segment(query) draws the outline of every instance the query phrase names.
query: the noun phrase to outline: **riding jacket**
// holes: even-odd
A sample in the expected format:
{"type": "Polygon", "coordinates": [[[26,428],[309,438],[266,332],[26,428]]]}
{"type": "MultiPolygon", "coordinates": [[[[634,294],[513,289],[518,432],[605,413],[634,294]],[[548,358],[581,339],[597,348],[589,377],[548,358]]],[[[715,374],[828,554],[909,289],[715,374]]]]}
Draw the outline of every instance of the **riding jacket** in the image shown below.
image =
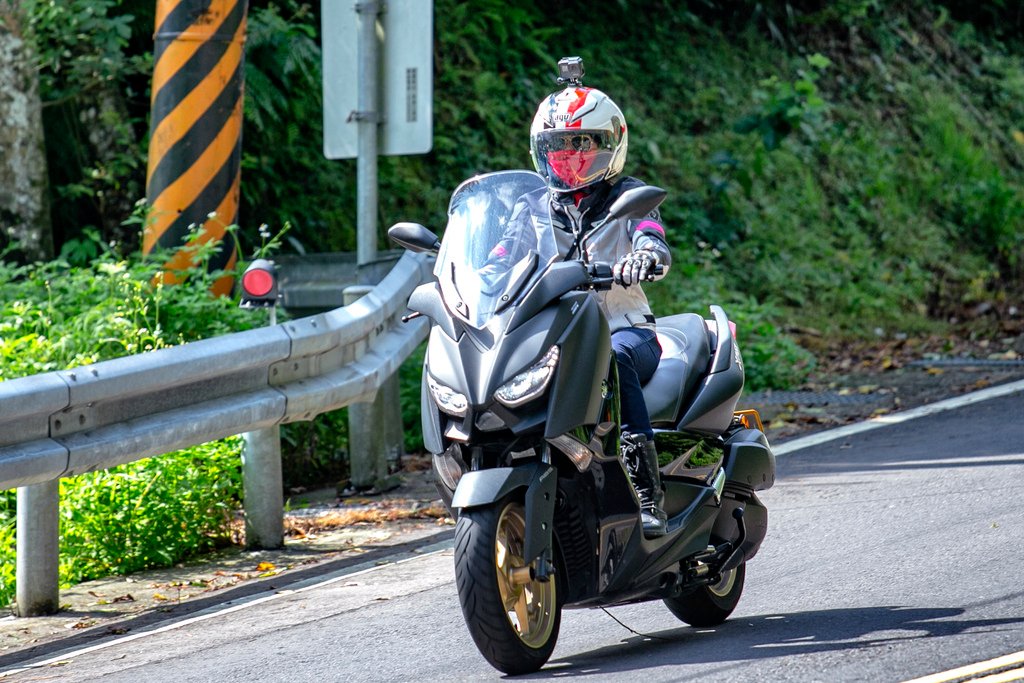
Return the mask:
{"type": "MultiPolygon", "coordinates": [[[[654,253],[663,269],[654,279],[664,278],[671,263],[671,255],[657,209],[640,219],[623,217],[601,224],[611,205],[625,190],[646,185],[642,181],[629,177],[623,177],[614,182],[600,182],[588,193],[553,195],[544,188],[523,195],[514,209],[509,223],[524,229],[527,218],[536,234],[539,252],[542,262],[558,258],[565,260],[580,258],[581,251],[586,261],[613,264],[631,251],[646,250],[654,253]]],[[[611,332],[632,326],[655,329],[655,320],[642,287],[614,284],[610,290],[596,292],[598,302],[608,321],[611,332]]]]}

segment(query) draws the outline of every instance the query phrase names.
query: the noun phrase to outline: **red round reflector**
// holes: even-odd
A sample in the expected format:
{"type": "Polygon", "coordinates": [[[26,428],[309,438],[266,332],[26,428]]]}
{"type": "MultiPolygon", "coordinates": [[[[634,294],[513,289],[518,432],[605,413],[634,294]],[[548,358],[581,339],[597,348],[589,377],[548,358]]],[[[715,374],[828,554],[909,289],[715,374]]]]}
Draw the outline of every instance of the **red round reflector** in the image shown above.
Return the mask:
{"type": "Polygon", "coordinates": [[[274,285],[274,278],[272,274],[266,270],[254,269],[245,273],[243,277],[242,286],[248,295],[258,297],[264,296],[271,292],[274,285]]]}

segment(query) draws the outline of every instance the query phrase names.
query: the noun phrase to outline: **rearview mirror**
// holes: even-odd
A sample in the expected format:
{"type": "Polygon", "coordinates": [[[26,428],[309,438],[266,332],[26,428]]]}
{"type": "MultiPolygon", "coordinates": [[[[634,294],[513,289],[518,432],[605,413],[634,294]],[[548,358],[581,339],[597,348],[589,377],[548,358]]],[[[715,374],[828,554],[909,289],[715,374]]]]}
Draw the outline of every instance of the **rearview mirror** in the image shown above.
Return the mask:
{"type": "Polygon", "coordinates": [[[433,232],[418,223],[406,222],[401,222],[392,226],[388,231],[389,238],[399,245],[414,252],[437,252],[440,246],[440,240],[433,232]]]}
{"type": "Polygon", "coordinates": [[[627,190],[620,195],[613,203],[606,218],[605,222],[625,216],[639,217],[648,214],[659,206],[667,195],[667,190],[654,186],[647,185],[627,190]]]}

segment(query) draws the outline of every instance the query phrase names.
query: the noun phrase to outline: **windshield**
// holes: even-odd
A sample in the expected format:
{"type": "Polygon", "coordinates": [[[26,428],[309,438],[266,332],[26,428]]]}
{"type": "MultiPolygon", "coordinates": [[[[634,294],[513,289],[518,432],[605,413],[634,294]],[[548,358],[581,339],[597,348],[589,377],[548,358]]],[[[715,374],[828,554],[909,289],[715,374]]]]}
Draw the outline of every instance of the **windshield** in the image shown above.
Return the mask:
{"type": "Polygon", "coordinates": [[[503,171],[474,177],[461,184],[452,195],[448,211],[448,220],[435,268],[443,295],[448,304],[472,325],[479,328],[486,324],[496,311],[513,299],[516,292],[532,273],[537,265],[537,238],[528,211],[523,211],[519,201],[525,194],[545,187],[543,179],[536,173],[528,171],[503,171]]]}

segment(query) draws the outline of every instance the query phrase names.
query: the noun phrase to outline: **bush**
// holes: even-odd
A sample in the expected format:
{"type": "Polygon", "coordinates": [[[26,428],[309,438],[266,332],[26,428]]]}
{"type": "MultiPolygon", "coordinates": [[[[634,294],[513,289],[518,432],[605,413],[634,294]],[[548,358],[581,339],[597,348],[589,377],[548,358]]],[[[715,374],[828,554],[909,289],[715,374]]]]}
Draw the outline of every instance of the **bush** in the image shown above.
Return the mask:
{"type": "MultiPolygon", "coordinates": [[[[153,283],[160,259],[120,258],[107,250],[85,267],[72,267],[64,260],[18,267],[0,259],[0,380],[77,366],[235,331],[261,323],[248,311],[239,311],[236,300],[210,297],[209,286],[220,274],[208,272],[201,266],[182,273],[183,283],[172,288],[153,283]]],[[[240,470],[241,439],[237,437],[61,481],[60,572],[62,585],[101,576],[169,565],[224,541],[231,512],[237,508],[241,493],[240,470]]],[[[14,597],[16,491],[0,493],[0,605],[14,597]]]]}
{"type": "Polygon", "coordinates": [[[71,584],[111,574],[126,574],[143,569],[170,566],[181,560],[230,542],[228,524],[240,503],[242,486],[240,468],[242,437],[231,437],[156,458],[151,458],[61,481],[60,550],[62,583],[71,584]]]}
{"type": "MultiPolygon", "coordinates": [[[[112,574],[126,574],[143,569],[166,567],[230,541],[228,527],[241,496],[240,460],[242,441],[239,436],[182,451],[60,481],[60,581],[62,587],[112,574]]],[[[0,605],[8,604],[15,596],[16,498],[14,490],[0,495],[0,605]]]]}

